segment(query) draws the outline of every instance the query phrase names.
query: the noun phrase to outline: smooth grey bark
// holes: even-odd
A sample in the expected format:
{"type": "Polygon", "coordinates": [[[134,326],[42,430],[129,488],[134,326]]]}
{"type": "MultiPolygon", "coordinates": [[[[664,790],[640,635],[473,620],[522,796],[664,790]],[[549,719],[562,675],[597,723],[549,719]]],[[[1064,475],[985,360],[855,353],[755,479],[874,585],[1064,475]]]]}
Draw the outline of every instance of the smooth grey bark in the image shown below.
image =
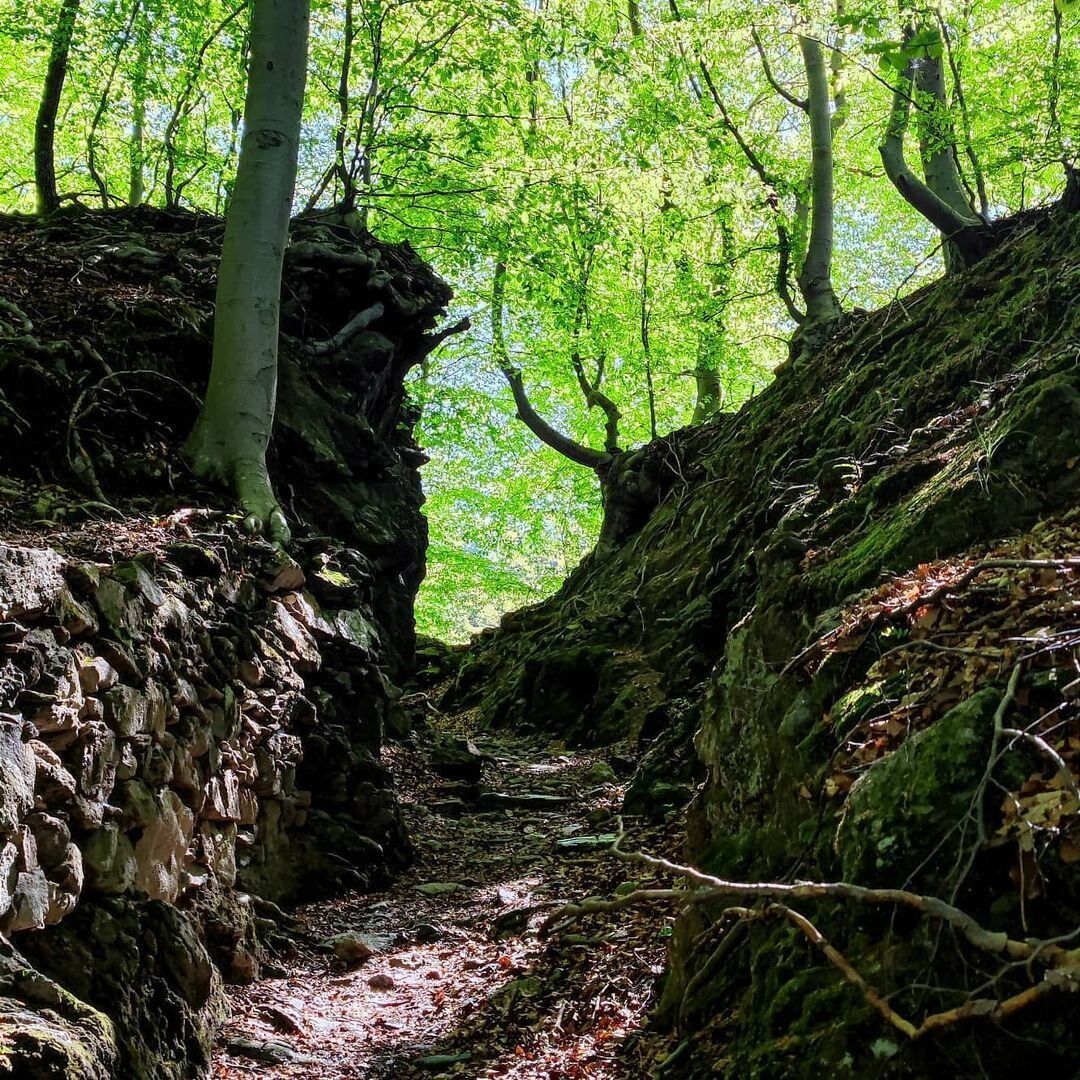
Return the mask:
{"type": "Polygon", "coordinates": [[[132,207],[142,204],[145,194],[144,183],[146,100],[150,53],[150,32],[148,6],[142,2],[138,7],[138,18],[136,26],[136,55],[132,79],[132,130],[129,148],[129,177],[127,201],[132,207]]]}
{"type": "Polygon", "coordinates": [[[904,142],[910,114],[911,96],[916,81],[916,62],[911,60],[894,92],[890,113],[879,151],[887,176],[907,202],[938,229],[945,243],[947,269],[954,270],[973,263],[986,254],[990,246],[989,232],[984,222],[968,208],[966,214],[952,205],[928,183],[914,174],[907,164],[904,152],[904,142]]]}
{"type": "MultiPolygon", "coordinates": [[[[961,182],[955,154],[955,139],[948,113],[943,66],[939,57],[925,56],[915,62],[914,85],[921,107],[919,117],[919,147],[924,179],[928,187],[961,218],[977,218],[961,182]]],[[[943,236],[944,251],[946,266],[949,271],[961,270],[965,264],[963,253],[952,240],[943,236]]]]}
{"type": "Polygon", "coordinates": [[[81,0],[62,0],[56,26],[52,35],[50,55],[35,124],[34,157],[37,214],[44,216],[56,211],[60,204],[56,181],[54,149],[56,120],[64,84],[67,75],[69,54],[81,0]]]}
{"type": "Polygon", "coordinates": [[[711,357],[701,356],[694,371],[696,389],[695,402],[691,423],[696,425],[703,422],[718,411],[723,403],[723,393],[717,372],[711,365],[711,357]]]}
{"type": "Polygon", "coordinates": [[[842,313],[833,287],[831,276],[834,235],[834,176],[832,140],[833,131],[829,72],[821,42],[799,34],[799,42],[808,81],[807,107],[811,139],[811,202],[810,225],[805,258],[798,279],[798,284],[805,303],[806,313],[798,335],[803,348],[816,349],[831,335],[842,313]]]}
{"type": "Polygon", "coordinates": [[[649,255],[643,235],[642,244],[642,273],[640,293],[640,317],[639,328],[646,379],[646,388],[650,422],[650,435],[653,440],[657,439],[658,431],[650,332],[649,280],[649,255]]]}
{"type": "Polygon", "coordinates": [[[245,527],[284,543],[288,538],[288,528],[273,491],[265,460],[276,403],[281,273],[293,199],[306,71],[309,16],[309,0],[255,0],[252,14],[249,75],[244,114],[244,129],[235,184],[226,222],[216,298],[212,368],[205,402],[187,448],[196,473],[231,484],[245,514],[245,527]]]}

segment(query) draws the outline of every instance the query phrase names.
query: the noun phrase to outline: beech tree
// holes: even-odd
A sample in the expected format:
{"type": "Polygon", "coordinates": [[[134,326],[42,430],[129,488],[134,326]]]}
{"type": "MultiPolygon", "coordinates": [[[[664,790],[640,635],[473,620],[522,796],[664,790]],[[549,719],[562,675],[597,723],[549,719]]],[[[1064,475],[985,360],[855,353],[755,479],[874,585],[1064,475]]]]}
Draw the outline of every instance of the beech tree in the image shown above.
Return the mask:
{"type": "MultiPolygon", "coordinates": [[[[603,512],[594,468],[569,459],[517,418],[519,397],[501,369],[490,326],[500,317],[505,352],[534,414],[593,461],[629,457],[652,437],[738,407],[791,354],[812,365],[842,308],[872,307],[971,263],[995,240],[997,219],[1060,196],[1080,139],[1080,4],[1061,0],[604,0],[346,0],[314,6],[293,208],[341,210],[386,241],[408,241],[455,287],[458,311],[480,330],[447,344],[410,386],[424,410],[417,434],[432,458],[424,475],[434,546],[420,612],[426,629],[452,635],[554,586],[596,538],[603,512]],[[493,278],[498,263],[505,265],[499,317],[493,278]]],[[[244,0],[9,0],[0,2],[0,207],[20,211],[149,205],[221,214],[230,207],[242,134],[250,8],[244,0]]],[[[272,354],[265,354],[266,373],[226,395],[216,370],[204,420],[192,449],[215,428],[199,467],[232,483],[240,472],[255,524],[273,517],[272,489],[262,467],[273,399],[272,354]]],[[[255,276],[271,303],[273,266],[255,276]]],[[[215,369],[228,350],[222,326],[215,369]]]]}
{"type": "Polygon", "coordinates": [[[68,59],[81,0],[62,0],[52,36],[49,59],[36,117],[34,139],[34,170],[38,213],[44,215],[55,212],[60,205],[55,168],[55,128],[61,97],[68,70],[68,59]]]}
{"type": "Polygon", "coordinates": [[[892,96],[890,114],[880,146],[881,159],[889,178],[905,200],[940,231],[946,269],[956,271],[975,262],[988,252],[992,239],[988,225],[972,205],[961,184],[953,126],[946,97],[941,38],[938,29],[907,26],[899,55],[904,68],[892,96]],[[907,165],[903,143],[913,102],[920,108],[920,157],[924,177],[918,178],[907,165]]]}
{"type": "Polygon", "coordinates": [[[293,202],[306,75],[309,10],[308,0],[253,0],[249,73],[244,112],[244,129],[232,200],[227,215],[216,296],[212,364],[205,401],[187,448],[196,473],[231,484],[246,516],[245,525],[252,532],[266,532],[278,543],[288,540],[288,527],[273,490],[266,462],[276,403],[281,274],[293,202]]]}

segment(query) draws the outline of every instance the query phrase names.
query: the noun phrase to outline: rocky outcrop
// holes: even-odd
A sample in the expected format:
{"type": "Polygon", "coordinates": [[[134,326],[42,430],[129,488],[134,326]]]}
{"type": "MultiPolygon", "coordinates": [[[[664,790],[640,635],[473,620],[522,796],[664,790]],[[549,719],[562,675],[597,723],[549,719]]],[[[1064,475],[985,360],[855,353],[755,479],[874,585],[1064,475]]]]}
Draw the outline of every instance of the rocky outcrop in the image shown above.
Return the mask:
{"type": "MultiPolygon", "coordinates": [[[[477,707],[491,725],[507,722],[584,740],[630,738],[646,754],[626,798],[630,812],[662,814],[690,803],[687,860],[734,881],[853,878],[858,884],[922,889],[954,899],[996,933],[1053,937],[1080,924],[1080,886],[1072,844],[1078,822],[1051,759],[1025,744],[990,762],[995,720],[1025,634],[1047,643],[1026,659],[1009,723],[1036,730],[1043,713],[1057,718],[1054,741],[1077,723],[1067,644],[1076,640],[1077,574],[1051,564],[1076,555],[1080,382],[1075,361],[1080,334],[1080,217],[1062,206],[1008,223],[1009,240],[984,262],[876,313],[855,316],[814,360],[784,367],[770,387],[736,414],[670,436],[642,452],[644,461],[668,460],[666,476],[649,470],[652,511],[616,543],[586,559],[554,599],[508,616],[476,644],[461,666],[447,702],[477,707]],[[1004,564],[973,587],[963,573],[989,553],[1004,564]]],[[[762,921],[747,927],[700,903],[678,923],[660,1020],[675,1033],[663,1076],[964,1076],[1038,1063],[1067,1072],[1077,1051],[1074,1002],[1066,995],[1002,1023],[958,1023],[914,1042],[898,1035],[795,927],[762,921]]],[[[806,913],[869,981],[915,1018],[988,994],[991,999],[1031,987],[1029,977],[945,937],[939,923],[857,905],[817,903],[806,913]]],[[[1054,743],[1074,763],[1072,743],[1054,743]]]]}
{"type": "MultiPolygon", "coordinates": [[[[112,565],[65,558],[50,550],[0,546],[0,576],[20,575],[0,614],[5,712],[0,713],[0,824],[5,840],[0,857],[0,925],[44,973],[113,1017],[134,1075],[155,1075],[153,1062],[196,1060],[191,1047],[204,1044],[213,1020],[194,1020],[214,1005],[216,976],[203,940],[204,904],[218,912],[220,893],[237,888],[270,899],[334,887],[364,887],[407,858],[408,848],[387,774],[376,758],[392,696],[379,660],[379,633],[369,608],[332,608],[320,594],[319,558],[308,569],[250,542],[195,533],[178,543],[216,554],[213,570],[183,572],[165,549],[112,565]],[[157,1009],[191,1019],[192,1030],[163,1046],[153,1041],[152,1012],[157,1009]],[[169,1009],[129,990],[160,961],[165,994],[178,997],[169,1009]],[[155,958],[138,942],[167,940],[174,952],[155,958]]],[[[223,963],[227,972],[254,975],[257,951],[242,924],[223,963]]]]}
{"type": "Polygon", "coordinates": [[[388,247],[325,216],[296,224],[283,292],[281,389],[271,468],[297,534],[289,556],[240,534],[225,493],[203,491],[184,469],[180,452],[207,374],[213,278],[222,225],[210,218],[143,210],[38,223],[5,219],[0,250],[0,490],[0,827],[0,930],[13,944],[10,978],[0,973],[0,1014],[13,1047],[0,1066],[21,1075],[178,1077],[202,1072],[223,1007],[222,979],[252,979],[260,964],[258,903],[333,889],[368,887],[411,857],[388,774],[378,760],[385,727],[397,720],[396,681],[413,663],[412,602],[422,574],[426,533],[404,376],[439,340],[430,332],[450,292],[406,247],[388,247]],[[334,335],[360,311],[379,310],[364,331],[335,343],[334,335]]]}

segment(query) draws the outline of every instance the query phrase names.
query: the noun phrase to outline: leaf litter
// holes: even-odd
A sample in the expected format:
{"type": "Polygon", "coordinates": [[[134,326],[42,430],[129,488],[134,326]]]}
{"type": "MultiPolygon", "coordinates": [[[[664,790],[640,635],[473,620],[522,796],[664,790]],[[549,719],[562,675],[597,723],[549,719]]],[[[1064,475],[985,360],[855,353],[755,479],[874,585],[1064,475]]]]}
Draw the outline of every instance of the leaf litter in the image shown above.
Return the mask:
{"type": "MultiPolygon", "coordinates": [[[[1075,511],[986,551],[925,563],[867,593],[841,613],[839,624],[814,642],[792,664],[816,673],[833,657],[856,653],[872,658],[858,688],[873,692],[876,702],[848,731],[834,731],[839,744],[823,789],[826,796],[841,800],[861,774],[899,748],[911,735],[930,726],[947,711],[985,686],[1005,683],[1011,670],[1020,664],[1025,675],[1014,698],[1004,739],[1009,750],[1022,745],[1039,765],[1017,786],[1001,789],[993,844],[1016,843],[1021,860],[1013,882],[1031,898],[1038,894],[1039,877],[1032,852],[1052,849],[1065,864],[1080,861],[1080,513],[1075,511]]],[[[826,713],[822,724],[834,728],[835,717],[826,713]]]]}
{"type": "MultiPolygon", "coordinates": [[[[486,754],[481,788],[517,796],[543,794],[567,799],[542,810],[478,808],[475,792],[432,771],[422,736],[417,747],[391,743],[382,751],[396,783],[417,855],[415,864],[384,893],[353,893],[305,905],[291,912],[300,925],[263,979],[228,990],[232,1012],[211,1070],[217,1080],[237,1080],[253,1075],[276,1078],[408,1078],[417,1077],[608,1078],[646,1075],[659,1041],[643,1027],[662,972],[673,916],[636,910],[591,920],[586,932],[547,939],[536,933],[545,916],[568,901],[625,890],[627,867],[606,855],[607,844],[587,841],[610,833],[624,793],[619,782],[595,783],[596,763],[625,747],[582,753],[501,735],[497,743],[471,731],[472,717],[433,717],[445,732],[468,733],[486,754]],[[358,941],[355,951],[323,944],[346,935],[358,941]]],[[[682,826],[674,819],[662,826],[626,819],[631,842],[674,855],[682,826]]]]}

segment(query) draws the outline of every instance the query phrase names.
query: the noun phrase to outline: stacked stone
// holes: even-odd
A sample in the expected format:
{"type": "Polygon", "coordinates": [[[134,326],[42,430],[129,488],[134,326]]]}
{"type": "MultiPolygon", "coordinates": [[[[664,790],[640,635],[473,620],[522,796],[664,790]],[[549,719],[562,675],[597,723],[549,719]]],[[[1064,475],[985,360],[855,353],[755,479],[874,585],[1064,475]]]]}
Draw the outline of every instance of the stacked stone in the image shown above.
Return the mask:
{"type": "MultiPolygon", "coordinates": [[[[216,552],[177,544],[174,561],[134,560],[109,566],[70,561],[50,549],[0,547],[0,929],[9,932],[36,930],[64,919],[84,894],[146,898],[174,903],[215,885],[230,889],[247,866],[266,892],[284,892],[298,878],[294,868],[281,871],[308,818],[312,793],[297,786],[297,770],[304,758],[304,737],[319,732],[319,706],[333,712],[333,697],[318,681],[349,685],[359,677],[385,699],[388,687],[377,679],[378,634],[363,610],[324,611],[304,586],[304,574],[290,559],[265,550],[258,566],[229,571],[216,552]],[[349,659],[357,670],[322,673],[324,652],[349,659]]],[[[380,829],[396,825],[393,802],[383,783],[380,829]]],[[[378,722],[386,703],[372,700],[367,713],[378,722]]],[[[359,740],[376,747],[382,732],[377,728],[359,740]]],[[[363,850],[376,859],[383,848],[369,839],[363,850]]],[[[355,810],[356,792],[343,793],[355,810]]]]}

